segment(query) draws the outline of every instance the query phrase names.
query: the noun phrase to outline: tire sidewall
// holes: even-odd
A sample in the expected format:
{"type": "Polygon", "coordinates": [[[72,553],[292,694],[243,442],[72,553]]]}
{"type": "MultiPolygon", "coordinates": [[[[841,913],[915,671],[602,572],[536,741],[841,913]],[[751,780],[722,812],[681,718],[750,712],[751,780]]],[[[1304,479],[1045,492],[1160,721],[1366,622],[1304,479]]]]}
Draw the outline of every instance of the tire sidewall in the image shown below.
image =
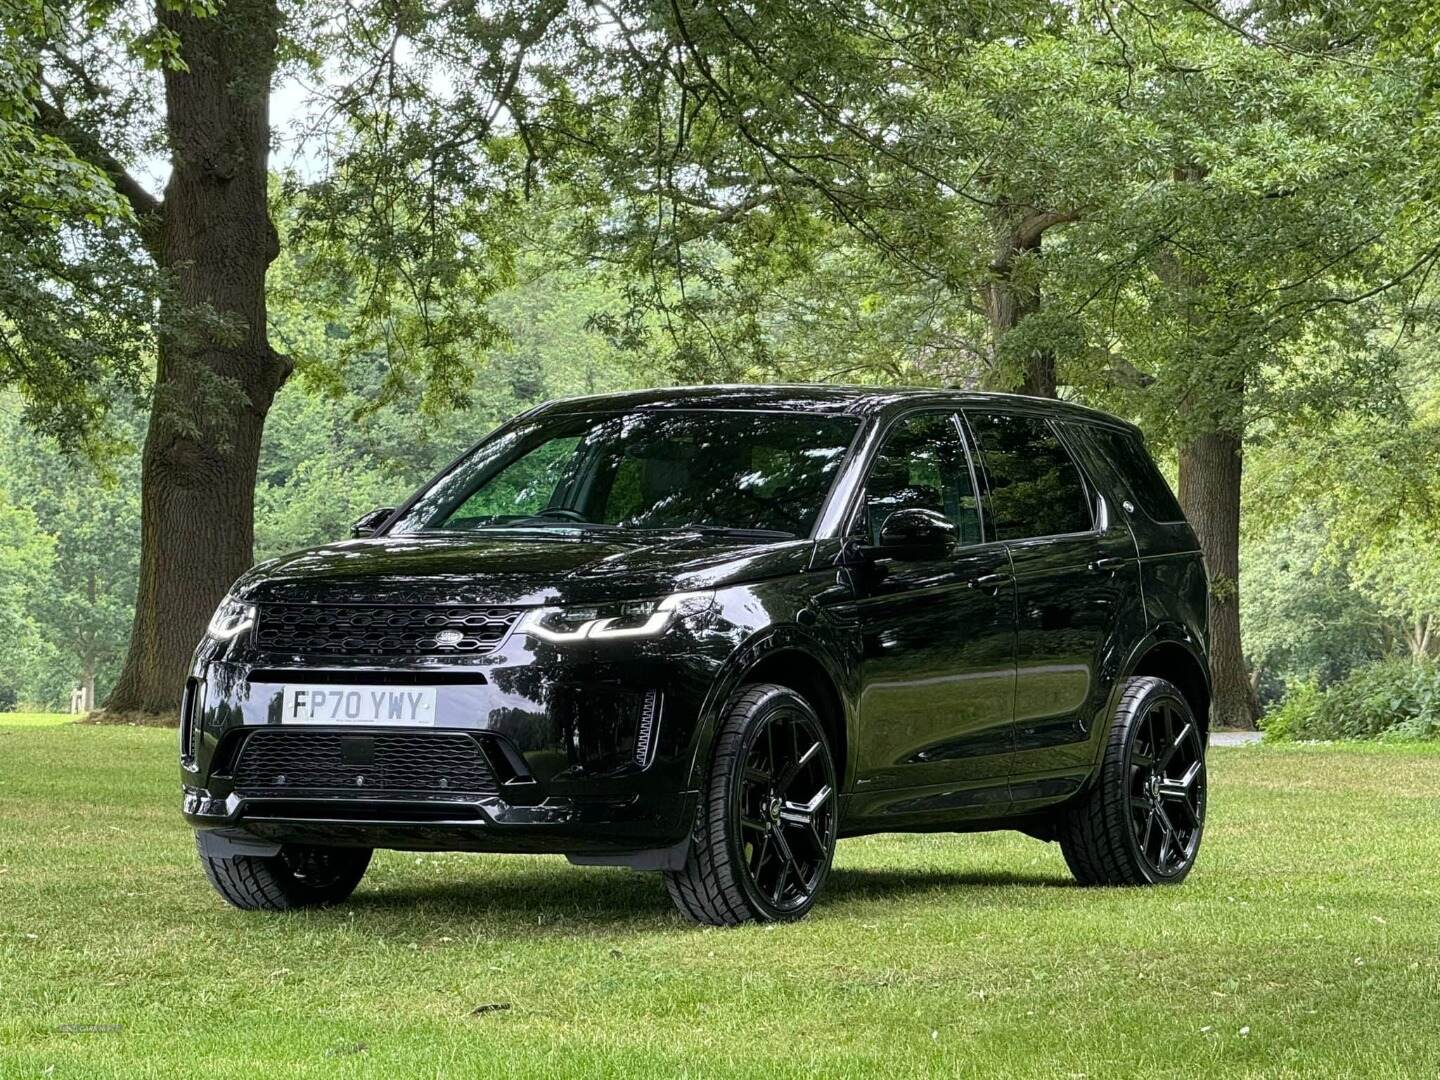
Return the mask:
{"type": "Polygon", "coordinates": [[[799,919],[811,909],[827,882],[832,865],[838,831],[838,790],[833,753],[823,726],[814,710],[804,698],[784,687],[776,687],[739,718],[744,726],[740,736],[740,746],[729,775],[724,778],[726,841],[738,884],[752,910],[762,921],[787,921],[799,919]],[[787,712],[797,713],[808,720],[821,742],[825,769],[837,806],[832,812],[828,849],[816,883],[805,902],[793,908],[778,908],[756,887],[744,856],[739,816],[742,783],[746,763],[758,737],[772,719],[787,712]]]}
{"type": "Polygon", "coordinates": [[[1196,831],[1192,854],[1180,869],[1170,874],[1163,874],[1156,870],[1142,850],[1131,824],[1129,802],[1133,752],[1141,721],[1156,704],[1166,701],[1177,707],[1184,721],[1193,725],[1198,724],[1186,699],[1172,683],[1157,679],[1131,705],[1120,719],[1124,741],[1123,766],[1118,777],[1107,778],[1110,783],[1119,787],[1109,793],[1111,797],[1121,800],[1126,826],[1124,833],[1126,846],[1133,863],[1150,884],[1178,884],[1186,878],[1195,864],[1204,837],[1207,799],[1208,765],[1203,735],[1201,739],[1202,784],[1200,800],[1200,823],[1196,831]]]}

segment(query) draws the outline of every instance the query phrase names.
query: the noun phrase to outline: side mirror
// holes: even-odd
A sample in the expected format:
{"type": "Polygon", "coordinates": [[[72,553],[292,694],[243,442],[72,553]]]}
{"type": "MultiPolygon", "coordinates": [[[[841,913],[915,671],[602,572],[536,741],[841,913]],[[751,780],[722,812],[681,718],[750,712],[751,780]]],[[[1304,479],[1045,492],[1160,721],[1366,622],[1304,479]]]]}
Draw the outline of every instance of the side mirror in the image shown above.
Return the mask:
{"type": "Polygon", "coordinates": [[[956,541],[957,529],[953,522],[936,511],[920,508],[897,510],[886,518],[881,528],[878,546],[872,550],[875,555],[903,560],[920,560],[942,557],[952,549],[956,541]]]}
{"type": "Polygon", "coordinates": [[[351,527],[351,538],[363,538],[371,536],[394,513],[395,507],[387,507],[370,511],[354,521],[351,527]]]}

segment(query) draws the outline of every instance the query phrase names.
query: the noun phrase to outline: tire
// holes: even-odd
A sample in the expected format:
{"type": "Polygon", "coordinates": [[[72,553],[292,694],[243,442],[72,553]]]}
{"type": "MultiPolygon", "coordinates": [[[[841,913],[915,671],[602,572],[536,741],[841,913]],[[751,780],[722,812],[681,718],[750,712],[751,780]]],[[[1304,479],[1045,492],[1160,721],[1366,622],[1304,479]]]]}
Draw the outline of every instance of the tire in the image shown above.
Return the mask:
{"type": "Polygon", "coordinates": [[[1194,864],[1203,834],[1206,803],[1206,783],[1204,733],[1181,692],[1170,682],[1152,676],[1128,679],[1113,718],[1097,780],[1087,793],[1063,812],[1059,825],[1059,840],[1066,863],[1081,885],[1107,886],[1177,884],[1186,878],[1194,864]]]}
{"type": "Polygon", "coordinates": [[[754,921],[787,921],[801,918],[810,910],[828,878],[837,836],[838,794],[833,755],[820,720],[807,700],[788,688],[771,684],[744,686],[728,708],[716,738],[711,769],[697,814],[694,836],[685,868],[665,874],[668,891],[681,914],[692,922],[726,927],[754,921]]]}
{"type": "Polygon", "coordinates": [[[201,863],[212,886],[227,903],[241,910],[280,911],[327,906],[341,902],[350,896],[366,872],[372,855],[372,849],[284,845],[276,855],[220,854],[223,848],[210,840],[204,832],[196,832],[196,841],[201,863]]]}

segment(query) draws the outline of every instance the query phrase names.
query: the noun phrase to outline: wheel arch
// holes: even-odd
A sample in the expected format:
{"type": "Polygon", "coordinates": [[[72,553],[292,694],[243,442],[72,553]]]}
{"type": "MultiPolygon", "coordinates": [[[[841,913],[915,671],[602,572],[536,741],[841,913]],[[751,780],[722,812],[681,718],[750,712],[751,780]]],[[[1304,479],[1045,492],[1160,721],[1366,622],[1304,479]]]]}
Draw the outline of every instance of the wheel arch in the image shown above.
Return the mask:
{"type": "Polygon", "coordinates": [[[710,751],[718,724],[729,701],[742,686],[763,682],[785,686],[806,699],[818,714],[836,757],[836,772],[842,792],[849,790],[853,765],[851,732],[854,711],[842,677],[843,668],[823,647],[798,627],[772,627],[735,651],[715,682],[704,706],[700,739],[691,774],[698,779],[708,767],[710,751]]]}
{"type": "Polygon", "coordinates": [[[817,713],[835,756],[835,771],[844,786],[849,755],[849,742],[844,705],[838,689],[829,673],[817,659],[804,650],[794,647],[781,647],[746,670],[739,684],[771,683],[787,687],[806,699],[817,713]]]}
{"type": "Polygon", "coordinates": [[[1165,679],[1175,685],[1187,702],[1204,732],[1208,734],[1211,692],[1208,668],[1192,645],[1184,640],[1153,633],[1136,650],[1128,667],[1127,676],[1151,676],[1165,679]]]}

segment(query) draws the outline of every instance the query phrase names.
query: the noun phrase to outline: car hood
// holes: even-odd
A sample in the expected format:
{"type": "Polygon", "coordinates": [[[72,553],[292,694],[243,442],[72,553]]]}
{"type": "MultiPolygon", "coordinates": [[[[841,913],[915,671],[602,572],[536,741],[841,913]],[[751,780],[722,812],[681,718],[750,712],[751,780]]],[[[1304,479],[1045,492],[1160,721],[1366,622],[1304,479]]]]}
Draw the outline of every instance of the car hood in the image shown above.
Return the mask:
{"type": "Polygon", "coordinates": [[[635,598],[717,587],[802,572],[809,564],[814,544],[805,540],[760,543],[684,533],[618,538],[593,532],[551,530],[546,532],[449,535],[412,535],[344,541],[292,554],[256,566],[238,581],[231,593],[247,602],[307,601],[409,603],[547,604],[635,598]]]}

